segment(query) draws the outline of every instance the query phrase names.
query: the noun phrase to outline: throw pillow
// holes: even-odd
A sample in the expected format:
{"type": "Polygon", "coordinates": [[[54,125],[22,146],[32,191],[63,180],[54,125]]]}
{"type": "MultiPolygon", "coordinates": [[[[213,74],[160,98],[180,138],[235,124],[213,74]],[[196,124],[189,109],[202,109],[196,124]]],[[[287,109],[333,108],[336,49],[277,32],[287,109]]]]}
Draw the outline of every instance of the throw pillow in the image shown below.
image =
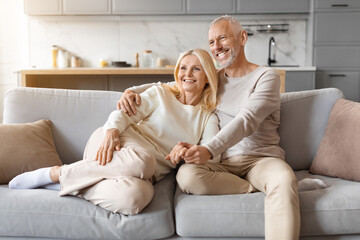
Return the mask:
{"type": "Polygon", "coordinates": [[[331,111],[328,122],[323,139],[322,139],[316,155],[310,168],[310,173],[317,174],[333,177],[337,177],[349,180],[360,181],[360,163],[359,159],[360,153],[360,103],[343,99],[339,99],[334,105],[331,111]]]}
{"type": "Polygon", "coordinates": [[[0,124],[0,184],[7,184],[11,179],[17,175],[27,171],[31,171],[39,168],[57,165],[63,165],[56,151],[51,130],[51,122],[48,120],[40,120],[34,123],[18,124],[0,124]]]}

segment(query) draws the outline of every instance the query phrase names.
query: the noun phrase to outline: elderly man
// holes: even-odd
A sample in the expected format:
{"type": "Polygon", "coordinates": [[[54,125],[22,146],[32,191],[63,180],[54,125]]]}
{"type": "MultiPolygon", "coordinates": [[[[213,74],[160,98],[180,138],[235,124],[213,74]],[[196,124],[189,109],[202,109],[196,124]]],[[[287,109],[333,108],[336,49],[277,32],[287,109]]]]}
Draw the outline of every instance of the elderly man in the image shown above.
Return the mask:
{"type": "MultiPolygon", "coordinates": [[[[180,187],[185,193],[200,194],[236,194],[247,193],[259,190],[266,194],[265,203],[265,237],[269,240],[291,240],[299,238],[300,220],[297,180],[292,169],[284,160],[284,152],[279,145],[279,136],[277,131],[280,121],[280,95],[279,90],[280,84],[279,75],[274,71],[264,66],[259,66],[246,60],[244,48],[247,41],[247,34],[237,19],[229,16],[224,16],[216,19],[211,23],[208,36],[210,49],[214,57],[223,69],[219,71],[219,92],[220,104],[216,111],[221,129],[217,135],[204,145],[192,145],[185,143],[179,143],[177,148],[169,155],[177,161],[183,160],[187,163],[181,166],[177,174],[177,180],[180,187]],[[207,162],[212,156],[216,156],[222,153],[222,161],[217,164],[207,162]]],[[[141,99],[135,92],[143,91],[146,86],[128,89],[119,101],[118,106],[130,114],[136,114],[136,104],[140,104],[141,99]]]]}

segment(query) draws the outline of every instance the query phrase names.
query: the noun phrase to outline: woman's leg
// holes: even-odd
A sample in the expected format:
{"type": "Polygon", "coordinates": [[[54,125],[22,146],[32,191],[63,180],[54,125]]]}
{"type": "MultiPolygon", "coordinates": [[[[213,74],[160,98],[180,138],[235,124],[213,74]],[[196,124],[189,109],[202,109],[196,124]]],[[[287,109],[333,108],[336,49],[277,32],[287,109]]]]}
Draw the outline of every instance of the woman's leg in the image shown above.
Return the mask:
{"type": "Polygon", "coordinates": [[[140,212],[149,204],[153,197],[154,193],[154,188],[152,184],[148,181],[133,177],[119,177],[117,178],[105,179],[99,182],[98,183],[80,191],[77,195],[78,196],[87,200],[99,206],[115,213],[119,213],[131,215],[137,214],[140,212]]]}
{"type": "Polygon", "coordinates": [[[51,180],[50,173],[51,167],[46,167],[48,168],[42,168],[32,171],[27,172],[20,174],[12,179],[9,183],[9,188],[14,189],[30,189],[53,183],[52,178],[51,180]]]}
{"type": "Polygon", "coordinates": [[[84,155],[87,159],[68,165],[64,165],[60,170],[60,178],[61,187],[60,196],[72,193],[75,193],[80,190],[88,187],[108,178],[116,178],[120,176],[130,176],[142,179],[148,179],[152,177],[155,171],[156,161],[151,151],[144,148],[132,137],[126,133],[122,133],[120,136],[120,141],[121,147],[120,151],[114,151],[112,161],[103,166],[94,160],[98,149],[104,136],[102,129],[97,129],[90,138],[87,145],[84,155]]]}

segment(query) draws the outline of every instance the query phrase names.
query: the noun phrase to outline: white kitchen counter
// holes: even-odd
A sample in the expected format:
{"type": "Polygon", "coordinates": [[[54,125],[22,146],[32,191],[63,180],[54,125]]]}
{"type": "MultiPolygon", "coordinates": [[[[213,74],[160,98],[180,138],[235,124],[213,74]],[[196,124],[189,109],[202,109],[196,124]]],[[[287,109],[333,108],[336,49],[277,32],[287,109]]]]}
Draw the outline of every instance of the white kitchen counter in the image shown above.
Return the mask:
{"type": "Polygon", "coordinates": [[[285,67],[277,66],[273,66],[274,69],[281,69],[287,71],[316,71],[316,67],[314,66],[308,66],[292,67],[285,67]]]}

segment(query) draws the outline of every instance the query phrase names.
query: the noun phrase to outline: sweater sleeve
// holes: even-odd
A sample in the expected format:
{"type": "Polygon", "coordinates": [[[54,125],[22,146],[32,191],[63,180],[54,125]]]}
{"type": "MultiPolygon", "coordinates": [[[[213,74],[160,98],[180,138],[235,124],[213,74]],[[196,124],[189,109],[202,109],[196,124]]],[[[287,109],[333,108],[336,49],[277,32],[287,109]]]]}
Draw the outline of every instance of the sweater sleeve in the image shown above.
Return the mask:
{"type": "Polygon", "coordinates": [[[136,124],[150,115],[159,104],[159,100],[157,92],[157,87],[153,87],[140,94],[142,99],[142,103],[137,109],[137,114],[129,116],[121,110],[116,110],[111,113],[108,118],[103,128],[104,133],[109,129],[114,128],[119,129],[120,133],[124,131],[130,124],[136,124]]]}
{"type": "MultiPolygon", "coordinates": [[[[139,94],[145,91],[153,86],[161,86],[162,82],[159,82],[155,83],[151,83],[143,84],[139,86],[134,86],[127,89],[130,90],[134,92],[139,94]]],[[[171,82],[164,83],[166,84],[170,86],[171,86],[175,84],[175,81],[171,82]]]]}
{"type": "Polygon", "coordinates": [[[246,104],[228,124],[221,129],[215,137],[214,137],[205,145],[209,150],[213,156],[220,154],[239,142],[244,138],[253,134],[267,117],[280,108],[280,80],[279,75],[275,72],[271,72],[262,76],[258,81],[254,91],[250,96],[246,104]]]}
{"type": "MultiPolygon", "coordinates": [[[[200,141],[200,145],[204,145],[216,135],[219,131],[219,127],[218,120],[217,116],[213,113],[212,113],[209,118],[205,126],[204,131],[202,135],[202,137],[200,141]]],[[[209,160],[209,162],[217,163],[221,161],[220,160],[221,155],[219,154],[216,156],[213,155],[212,159],[209,160]]]]}

